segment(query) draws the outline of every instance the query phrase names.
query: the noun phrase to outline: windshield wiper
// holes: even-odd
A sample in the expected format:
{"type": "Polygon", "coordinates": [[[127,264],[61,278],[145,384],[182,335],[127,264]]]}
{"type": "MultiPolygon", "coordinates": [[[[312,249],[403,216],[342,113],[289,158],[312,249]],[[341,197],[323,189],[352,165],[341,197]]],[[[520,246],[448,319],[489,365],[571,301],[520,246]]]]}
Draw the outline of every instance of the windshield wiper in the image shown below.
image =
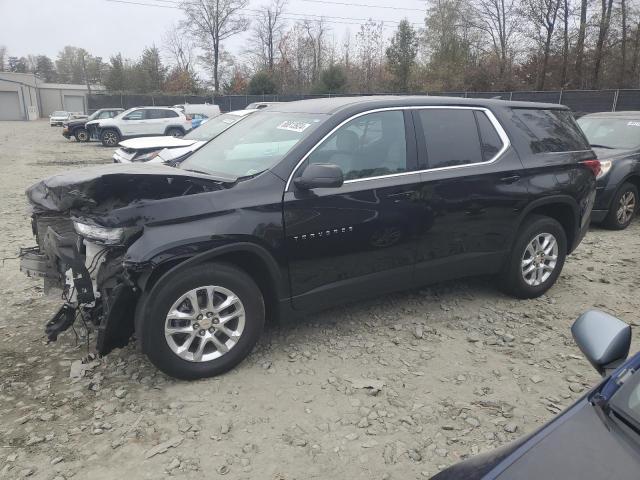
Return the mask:
{"type": "Polygon", "coordinates": [[[599,144],[592,144],[589,146],[597,148],[613,149],[615,148],[610,146],[599,144]]]}

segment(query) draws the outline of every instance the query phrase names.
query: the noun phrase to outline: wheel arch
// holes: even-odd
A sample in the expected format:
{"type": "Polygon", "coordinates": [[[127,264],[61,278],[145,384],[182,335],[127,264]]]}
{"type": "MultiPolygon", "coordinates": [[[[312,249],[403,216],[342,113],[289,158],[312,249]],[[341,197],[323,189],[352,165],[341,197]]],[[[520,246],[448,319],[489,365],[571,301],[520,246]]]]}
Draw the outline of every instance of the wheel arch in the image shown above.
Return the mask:
{"type": "Polygon", "coordinates": [[[99,132],[98,135],[101,135],[104,131],[108,130],[112,130],[116,131],[121,138],[123,138],[123,135],[119,127],[115,125],[108,125],[110,126],[102,127],[97,127],[99,128],[99,132]]]}
{"type": "Polygon", "coordinates": [[[534,201],[525,208],[521,214],[516,232],[519,231],[525,219],[531,215],[543,215],[557,220],[562,226],[566,236],[568,253],[572,251],[575,242],[579,234],[578,232],[580,223],[579,218],[579,208],[577,202],[572,197],[563,195],[544,198],[534,201]]]}
{"type": "Polygon", "coordinates": [[[242,242],[215,248],[191,257],[175,258],[162,263],[155,267],[144,280],[141,286],[142,294],[135,315],[135,327],[136,337],[140,340],[139,344],[142,345],[142,327],[145,304],[148,299],[152,298],[155,287],[163,281],[170,279],[171,275],[193,266],[208,263],[222,262],[236,267],[248,274],[257,284],[263,295],[267,320],[272,320],[278,318],[280,311],[280,303],[287,295],[287,284],[278,264],[271,254],[264,247],[248,242],[242,242]]]}
{"type": "Polygon", "coordinates": [[[630,183],[634,185],[638,190],[640,193],[640,172],[636,171],[634,171],[625,177],[620,183],[618,187],[619,188],[625,183],[630,183]]]}
{"type": "Polygon", "coordinates": [[[186,130],[181,126],[177,125],[170,125],[165,128],[164,135],[167,135],[170,130],[176,129],[182,131],[183,134],[186,134],[186,130]]]}

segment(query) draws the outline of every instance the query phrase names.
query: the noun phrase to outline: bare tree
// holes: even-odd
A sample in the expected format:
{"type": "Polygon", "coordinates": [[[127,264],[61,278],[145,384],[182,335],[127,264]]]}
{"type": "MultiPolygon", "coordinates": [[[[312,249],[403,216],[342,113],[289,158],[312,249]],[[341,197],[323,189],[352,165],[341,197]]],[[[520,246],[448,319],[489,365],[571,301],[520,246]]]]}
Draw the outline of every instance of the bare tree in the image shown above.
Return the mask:
{"type": "Polygon", "coordinates": [[[222,42],[229,38],[246,30],[250,24],[247,18],[242,16],[241,11],[248,5],[248,0],[191,0],[182,2],[181,7],[186,17],[184,24],[199,41],[203,42],[203,50],[210,52],[213,65],[212,69],[214,90],[219,93],[220,87],[220,79],[219,70],[222,42]]]}
{"type": "Polygon", "coordinates": [[[618,87],[624,87],[625,83],[626,63],[626,57],[627,51],[626,47],[627,37],[627,5],[625,0],[620,0],[621,18],[621,56],[619,73],[618,82],[618,87]]]}
{"type": "Polygon", "coordinates": [[[560,88],[565,88],[567,83],[568,70],[569,48],[569,18],[570,14],[569,5],[569,0],[563,0],[563,39],[562,58],[562,62],[560,84],[560,88]]]}
{"type": "Polygon", "coordinates": [[[313,21],[309,20],[304,20],[302,24],[303,28],[307,35],[313,58],[312,67],[312,81],[316,82],[318,79],[323,65],[325,45],[325,41],[324,37],[327,31],[327,28],[324,19],[322,18],[313,21]]]}
{"type": "Polygon", "coordinates": [[[542,58],[537,80],[536,89],[540,91],[544,89],[553,35],[554,34],[558,12],[560,8],[561,0],[525,0],[522,5],[523,12],[537,35],[539,35],[542,46],[542,58]]]}
{"type": "Polygon", "coordinates": [[[282,16],[286,2],[286,0],[273,0],[269,6],[263,6],[258,14],[258,18],[254,21],[252,35],[252,39],[254,55],[258,57],[261,68],[265,68],[273,73],[277,54],[279,49],[279,45],[282,38],[284,23],[282,16]]]}
{"type": "Polygon", "coordinates": [[[196,58],[195,51],[195,46],[191,38],[185,36],[181,28],[176,25],[166,32],[163,38],[163,50],[169,55],[170,59],[169,63],[176,67],[181,71],[188,72],[192,72],[196,58]]]}
{"type": "Polygon", "coordinates": [[[599,88],[602,62],[605,45],[609,31],[611,16],[613,0],[601,0],[601,13],[598,32],[598,36],[594,56],[593,81],[593,88],[599,88]]]}
{"type": "Polygon", "coordinates": [[[469,19],[470,24],[487,35],[491,42],[495,54],[498,59],[499,76],[504,79],[507,69],[510,65],[514,48],[513,41],[520,19],[517,13],[517,5],[516,0],[473,0],[472,5],[472,18],[469,19]]]}
{"type": "Polygon", "coordinates": [[[579,88],[584,85],[584,56],[586,32],[588,7],[588,0],[581,0],[580,17],[577,41],[576,42],[576,51],[575,53],[576,57],[575,68],[573,78],[573,84],[579,88]]]}
{"type": "Polygon", "coordinates": [[[0,45],[0,71],[4,71],[7,67],[7,58],[8,56],[7,47],[3,45],[0,45]]]}
{"type": "Polygon", "coordinates": [[[361,90],[368,92],[374,91],[376,85],[380,83],[379,79],[381,57],[378,53],[382,47],[382,34],[383,24],[374,21],[370,20],[361,26],[360,30],[356,36],[356,42],[359,66],[361,71],[361,90]]]}

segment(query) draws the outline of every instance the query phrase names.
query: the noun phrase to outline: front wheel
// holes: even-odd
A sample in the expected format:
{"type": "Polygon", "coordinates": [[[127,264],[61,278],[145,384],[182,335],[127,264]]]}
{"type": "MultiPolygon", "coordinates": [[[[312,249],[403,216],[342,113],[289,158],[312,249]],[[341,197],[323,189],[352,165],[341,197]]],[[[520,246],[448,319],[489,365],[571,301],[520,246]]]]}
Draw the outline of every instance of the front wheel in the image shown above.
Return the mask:
{"type": "Polygon", "coordinates": [[[515,241],[507,264],[502,274],[502,286],[506,292],[517,298],[535,298],[546,292],[556,281],[563,267],[567,252],[567,241],[565,232],[561,224],[555,219],[540,215],[531,215],[522,225],[515,241]]]}
{"type": "Polygon", "coordinates": [[[638,190],[636,186],[627,182],[622,185],[616,193],[614,197],[609,211],[603,222],[604,227],[614,230],[622,230],[627,228],[631,222],[638,208],[638,190]]]}
{"type": "Polygon", "coordinates": [[[104,147],[113,147],[117,146],[120,140],[120,134],[115,130],[111,129],[107,129],[102,131],[100,135],[100,139],[104,147]]]}
{"type": "Polygon", "coordinates": [[[74,134],[76,141],[81,142],[88,142],[89,140],[89,133],[85,128],[81,128],[77,130],[76,130],[74,134]]]}
{"type": "Polygon", "coordinates": [[[260,290],[250,276],[234,266],[222,263],[214,263],[194,267],[169,275],[156,286],[146,302],[142,331],[144,350],[154,365],[167,374],[180,379],[196,379],[214,376],[225,372],[240,363],[251,351],[257,342],[263,329],[265,317],[264,301],[260,290]]]}

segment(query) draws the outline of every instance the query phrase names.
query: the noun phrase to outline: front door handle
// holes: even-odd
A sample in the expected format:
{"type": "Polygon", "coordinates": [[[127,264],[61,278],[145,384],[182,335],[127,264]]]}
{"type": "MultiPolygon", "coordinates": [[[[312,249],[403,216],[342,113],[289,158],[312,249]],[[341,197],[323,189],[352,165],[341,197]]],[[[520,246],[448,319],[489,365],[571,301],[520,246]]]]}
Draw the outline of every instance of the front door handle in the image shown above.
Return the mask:
{"type": "Polygon", "coordinates": [[[512,175],[514,176],[509,176],[500,178],[500,182],[509,184],[517,182],[521,177],[518,175],[512,175]]]}

